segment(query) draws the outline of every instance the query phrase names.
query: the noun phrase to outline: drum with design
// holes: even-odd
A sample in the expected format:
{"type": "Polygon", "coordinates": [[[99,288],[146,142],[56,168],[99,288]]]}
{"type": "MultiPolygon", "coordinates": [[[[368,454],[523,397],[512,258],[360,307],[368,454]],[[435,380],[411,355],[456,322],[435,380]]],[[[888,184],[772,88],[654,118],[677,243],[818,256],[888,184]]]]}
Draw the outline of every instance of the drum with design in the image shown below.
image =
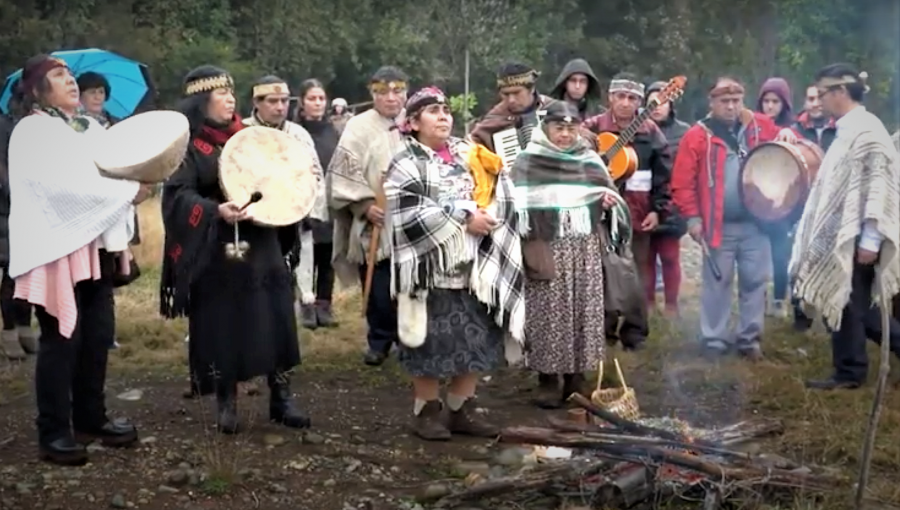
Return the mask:
{"type": "Polygon", "coordinates": [[[741,168],[740,183],[741,198],[745,207],[756,219],[765,222],[776,222],[793,217],[801,210],[806,200],[824,156],[823,152],[816,144],[804,139],[799,139],[796,144],[781,142],[770,142],[759,145],[748,154],[741,168]]]}

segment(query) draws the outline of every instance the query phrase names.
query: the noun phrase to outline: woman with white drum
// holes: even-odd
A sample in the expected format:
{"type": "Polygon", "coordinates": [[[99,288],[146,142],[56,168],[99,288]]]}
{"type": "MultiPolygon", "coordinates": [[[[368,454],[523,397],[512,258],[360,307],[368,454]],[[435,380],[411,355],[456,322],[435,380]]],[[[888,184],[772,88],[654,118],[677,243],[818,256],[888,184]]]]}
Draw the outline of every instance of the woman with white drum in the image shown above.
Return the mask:
{"type": "Polygon", "coordinates": [[[130,181],[101,177],[89,148],[94,137],[105,132],[101,125],[79,111],[79,89],[65,61],[46,55],[34,56],[26,62],[16,94],[20,120],[13,131],[9,148],[9,176],[12,201],[9,221],[10,237],[10,277],[15,280],[15,297],[33,303],[41,331],[35,375],[36,385],[38,442],[41,458],[59,464],[80,465],[88,462],[84,442],[99,439],[108,446],[126,446],[137,442],[137,428],[125,420],[109,420],[103,398],[109,347],[114,337],[113,281],[116,253],[126,250],[133,232],[134,206],[149,195],[149,187],[130,181]]]}

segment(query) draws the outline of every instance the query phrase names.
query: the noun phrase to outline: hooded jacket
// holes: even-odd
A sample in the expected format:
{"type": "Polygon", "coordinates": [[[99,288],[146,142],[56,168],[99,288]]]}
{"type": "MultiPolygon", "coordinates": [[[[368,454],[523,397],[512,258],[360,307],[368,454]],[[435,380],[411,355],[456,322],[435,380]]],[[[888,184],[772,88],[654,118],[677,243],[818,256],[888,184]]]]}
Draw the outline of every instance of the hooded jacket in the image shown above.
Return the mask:
{"type": "Polygon", "coordinates": [[[566,84],[569,78],[575,74],[584,74],[588,80],[588,87],[584,97],[576,105],[581,115],[582,120],[592,117],[605,112],[605,108],[601,106],[601,90],[600,83],[592,69],[587,61],[581,58],[577,58],[570,61],[566,64],[558,77],[554,86],[549,95],[551,98],[559,100],[567,100],[566,95],[566,84]]]}
{"type": "Polygon", "coordinates": [[[783,105],[782,110],[777,117],[773,119],[776,125],[783,128],[792,126],[795,120],[793,112],[793,107],[791,90],[787,81],[782,78],[774,77],[765,81],[760,90],[756,107],[757,112],[763,113],[762,105],[764,96],[770,92],[776,94],[781,100],[783,105]]]}
{"type": "MultiPolygon", "coordinates": [[[[678,120],[674,103],[670,103],[670,112],[668,117],[665,121],[657,123],[665,136],[672,154],[673,158],[676,156],[679,143],[684,135],[690,127],[688,123],[678,120]]],[[[654,92],[658,92],[664,89],[666,85],[666,81],[658,81],[651,84],[646,90],[646,96],[649,101],[649,96],[654,92]]]]}

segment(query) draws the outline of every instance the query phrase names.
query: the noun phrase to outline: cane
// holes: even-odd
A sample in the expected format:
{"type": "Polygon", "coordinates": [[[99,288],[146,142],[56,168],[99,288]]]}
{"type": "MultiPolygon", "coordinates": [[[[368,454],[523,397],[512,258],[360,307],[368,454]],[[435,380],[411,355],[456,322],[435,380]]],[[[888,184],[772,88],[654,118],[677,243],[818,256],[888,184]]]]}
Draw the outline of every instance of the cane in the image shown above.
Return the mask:
{"type": "Polygon", "coordinates": [[[713,276],[716,281],[722,281],[722,275],[721,270],[715,260],[712,256],[709,248],[707,243],[705,239],[701,238],[699,241],[702,251],[704,259],[710,267],[711,272],[713,276]]]}
{"type": "MultiPolygon", "coordinates": [[[[380,236],[382,228],[374,224],[372,231],[366,258],[366,273],[363,288],[363,299],[362,314],[364,318],[366,315],[376,261],[377,253],[380,242],[380,236]]],[[[383,179],[376,191],[376,196],[375,201],[376,205],[384,211],[386,207],[386,200],[383,189],[383,179]]]]}

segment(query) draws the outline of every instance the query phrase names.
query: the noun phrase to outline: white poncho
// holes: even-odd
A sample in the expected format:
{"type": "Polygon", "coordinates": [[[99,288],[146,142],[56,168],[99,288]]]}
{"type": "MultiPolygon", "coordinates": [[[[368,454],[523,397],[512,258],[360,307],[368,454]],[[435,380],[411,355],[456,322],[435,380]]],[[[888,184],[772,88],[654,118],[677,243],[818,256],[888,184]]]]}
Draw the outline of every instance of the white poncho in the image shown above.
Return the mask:
{"type": "Polygon", "coordinates": [[[126,250],[134,229],[134,209],[132,202],[139,189],[138,182],[111,179],[101,176],[93,161],[94,151],[101,150],[105,131],[100,124],[92,120],[89,128],[83,133],[77,132],[62,119],[42,114],[34,114],[23,119],[15,127],[9,143],[9,175],[11,202],[9,222],[10,257],[9,276],[13,278],[69,255],[99,238],[102,247],[111,252],[126,250]]]}

